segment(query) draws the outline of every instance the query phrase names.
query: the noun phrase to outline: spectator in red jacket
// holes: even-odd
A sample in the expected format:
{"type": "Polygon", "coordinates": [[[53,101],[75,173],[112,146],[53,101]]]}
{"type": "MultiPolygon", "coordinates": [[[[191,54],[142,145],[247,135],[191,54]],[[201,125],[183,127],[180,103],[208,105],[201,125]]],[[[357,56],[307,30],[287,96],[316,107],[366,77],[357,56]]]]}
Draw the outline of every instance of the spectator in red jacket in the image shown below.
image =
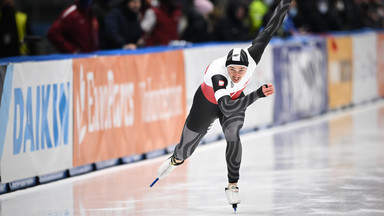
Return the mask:
{"type": "Polygon", "coordinates": [[[79,53],[90,52],[95,51],[99,49],[99,27],[98,22],[96,18],[92,13],[91,7],[94,0],[75,0],[73,5],[63,11],[60,16],[53,24],[48,31],[47,35],[52,44],[62,53],[79,53]]]}
{"type": "Polygon", "coordinates": [[[152,7],[146,10],[143,20],[141,22],[141,26],[144,31],[146,35],[146,46],[161,45],[167,45],[173,40],[179,40],[179,33],[178,31],[179,23],[182,13],[181,9],[177,3],[177,0],[159,0],[159,7],[152,7]]]}

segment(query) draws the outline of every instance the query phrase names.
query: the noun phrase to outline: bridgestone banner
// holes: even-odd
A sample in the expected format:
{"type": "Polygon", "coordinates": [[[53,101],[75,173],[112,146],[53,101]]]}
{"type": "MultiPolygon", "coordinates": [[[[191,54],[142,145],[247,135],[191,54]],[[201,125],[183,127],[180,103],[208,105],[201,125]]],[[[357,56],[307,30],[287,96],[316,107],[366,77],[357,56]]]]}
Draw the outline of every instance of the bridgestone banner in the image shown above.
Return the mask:
{"type": "Polygon", "coordinates": [[[304,46],[300,43],[277,46],[273,48],[273,54],[274,62],[273,66],[275,87],[276,91],[274,107],[274,123],[284,123],[295,120],[316,115],[326,111],[328,102],[327,93],[326,54],[326,45],[324,40],[318,40],[304,46]]]}

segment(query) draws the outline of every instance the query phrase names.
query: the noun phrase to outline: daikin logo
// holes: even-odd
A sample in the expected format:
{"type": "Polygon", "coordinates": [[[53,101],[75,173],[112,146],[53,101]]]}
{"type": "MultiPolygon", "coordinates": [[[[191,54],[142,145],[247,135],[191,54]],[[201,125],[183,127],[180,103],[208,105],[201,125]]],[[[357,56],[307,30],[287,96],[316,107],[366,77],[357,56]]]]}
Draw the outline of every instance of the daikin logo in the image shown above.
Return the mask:
{"type": "Polygon", "coordinates": [[[28,87],[27,90],[19,88],[14,88],[14,110],[13,143],[13,154],[15,155],[27,152],[31,152],[54,148],[63,145],[67,145],[69,141],[69,113],[71,84],[69,83],[50,84],[31,87],[28,87]]]}

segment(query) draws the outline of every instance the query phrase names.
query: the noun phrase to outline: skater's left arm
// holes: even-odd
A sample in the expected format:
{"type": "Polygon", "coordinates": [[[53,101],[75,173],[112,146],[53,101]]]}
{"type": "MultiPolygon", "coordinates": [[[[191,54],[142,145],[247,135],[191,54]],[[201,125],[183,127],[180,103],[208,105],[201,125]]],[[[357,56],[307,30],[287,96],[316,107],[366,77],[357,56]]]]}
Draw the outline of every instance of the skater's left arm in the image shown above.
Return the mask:
{"type": "Polygon", "coordinates": [[[266,26],[257,36],[253,41],[251,46],[248,49],[249,53],[256,63],[257,64],[258,64],[265,49],[267,45],[283,22],[284,18],[288,11],[292,0],[281,0],[280,2],[275,9],[273,14],[266,26]]]}
{"type": "Polygon", "coordinates": [[[258,99],[264,97],[271,95],[274,93],[274,89],[273,84],[269,83],[262,86],[258,89],[243,97],[234,100],[233,101],[229,95],[222,96],[218,101],[218,106],[222,113],[226,116],[230,116],[241,111],[245,109],[254,102],[258,99]]]}

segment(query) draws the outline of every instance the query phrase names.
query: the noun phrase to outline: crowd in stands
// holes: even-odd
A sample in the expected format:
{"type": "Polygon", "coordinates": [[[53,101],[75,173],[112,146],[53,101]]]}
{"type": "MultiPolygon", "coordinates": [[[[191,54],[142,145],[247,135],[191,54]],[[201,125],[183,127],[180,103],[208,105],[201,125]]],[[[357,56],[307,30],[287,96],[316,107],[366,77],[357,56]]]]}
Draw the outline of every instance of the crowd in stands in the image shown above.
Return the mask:
{"type": "MultiPolygon", "coordinates": [[[[184,41],[192,43],[214,41],[241,41],[252,40],[267,23],[274,8],[281,0],[136,0],[74,0],[73,4],[63,10],[53,22],[46,35],[52,45],[61,53],[86,53],[100,50],[121,49],[134,49],[151,46],[168,45],[176,41],[184,41]]],[[[380,29],[384,27],[384,0],[293,0],[289,12],[277,34],[282,37],[305,34],[319,34],[336,31],[348,31],[366,28],[380,29]]],[[[31,50],[27,52],[26,47],[28,40],[32,34],[29,29],[27,14],[21,12],[16,9],[14,0],[0,0],[0,57],[34,54],[31,50]]]]}

